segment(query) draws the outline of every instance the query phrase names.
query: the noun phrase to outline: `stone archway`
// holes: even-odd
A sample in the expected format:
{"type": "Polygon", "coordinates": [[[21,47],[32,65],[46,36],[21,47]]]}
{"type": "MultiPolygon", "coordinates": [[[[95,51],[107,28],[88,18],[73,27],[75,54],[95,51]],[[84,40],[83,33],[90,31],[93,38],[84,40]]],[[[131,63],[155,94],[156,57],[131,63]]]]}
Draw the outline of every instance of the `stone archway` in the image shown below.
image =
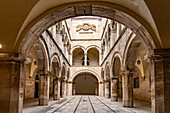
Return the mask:
{"type": "MultiPolygon", "coordinates": [[[[150,51],[154,48],[155,48],[155,45],[154,45],[150,35],[143,26],[138,22],[128,15],[122,12],[115,10],[109,10],[108,8],[100,6],[92,5],[90,5],[92,8],[92,14],[95,15],[110,18],[118,21],[126,25],[134,31],[138,36],[144,40],[148,47],[150,51]],[[112,13],[107,13],[110,15],[106,15],[105,12],[109,11],[112,13]],[[124,23],[124,21],[126,22],[128,23],[124,23]],[[103,9],[102,10],[102,11],[99,10],[103,9]]],[[[69,7],[69,9],[65,9],[60,12],[55,13],[51,14],[50,15],[50,16],[46,18],[42,21],[36,25],[32,28],[30,30],[23,41],[23,43],[21,44],[19,52],[23,55],[25,56],[27,54],[27,50],[29,50],[29,48],[33,45],[25,44],[25,41],[28,41],[29,43],[34,41],[35,38],[39,38],[40,35],[43,31],[44,30],[55,23],[65,18],[73,17],[79,15],[76,13],[72,15],[72,8],[73,10],[78,8],[81,6],[75,7],[69,7]],[[63,17],[58,19],[54,18],[58,16],[63,12],[68,14],[64,15],[63,16],[63,17]],[[45,26],[43,29],[39,29],[40,26],[45,24],[45,26]],[[43,22],[45,23],[43,24],[40,23],[43,22]],[[28,36],[30,38],[27,40],[28,36]],[[46,23],[47,22],[49,24],[46,24],[46,23]],[[70,11],[71,9],[71,12],[68,11],[70,11]],[[50,21],[52,22],[49,22],[50,21]],[[22,45],[23,44],[25,45],[22,45]]],[[[89,6],[89,5],[86,6],[85,4],[85,8],[89,7],[89,6]]],[[[87,14],[82,14],[82,15],[86,15],[87,14]]],[[[73,11],[73,12],[77,12],[75,11],[73,11]]],[[[81,13],[79,14],[81,15],[81,13]]]]}
{"type": "MultiPolygon", "coordinates": [[[[86,16],[92,15],[104,17],[114,20],[115,20],[125,25],[133,31],[139,38],[143,39],[147,46],[149,51],[154,50],[152,49],[156,48],[152,38],[150,35],[150,34],[154,35],[152,34],[154,33],[148,33],[152,31],[147,31],[145,27],[131,16],[125,13],[113,8],[108,6],[96,5],[91,5],[83,4],[85,5],[80,5],[67,7],[63,9],[59,10],[58,10],[47,15],[39,21],[27,31],[26,35],[24,35],[24,37],[20,38],[23,40],[19,41],[22,43],[18,43],[17,46],[16,50],[25,56],[32,45],[31,41],[32,42],[34,42],[36,38],[40,38],[39,37],[43,31],[47,29],[47,28],[64,19],[77,16],[86,16]],[[86,13],[83,12],[85,11],[86,13]]],[[[154,41],[156,42],[157,46],[160,46],[159,42],[156,38],[154,41]]]]}
{"type": "Polygon", "coordinates": [[[82,70],[84,71],[81,71],[77,73],[74,76],[73,74],[72,80],[71,78],[73,84],[72,87],[73,94],[78,95],[98,95],[99,91],[99,87],[98,83],[99,81],[95,74],[90,71],[82,70]]]}
{"type": "Polygon", "coordinates": [[[52,78],[53,76],[52,80],[53,78],[52,85],[54,86],[50,86],[53,88],[53,99],[55,100],[59,100],[60,98],[60,82],[59,77],[60,79],[59,75],[60,71],[60,63],[58,55],[54,54],[51,61],[52,61],[51,65],[52,64],[51,66],[52,78]]]}
{"type": "Polygon", "coordinates": [[[122,96],[122,77],[120,73],[121,71],[121,61],[118,53],[116,53],[113,57],[112,65],[112,69],[111,82],[111,101],[118,101],[118,96],[121,100],[122,96]]]}

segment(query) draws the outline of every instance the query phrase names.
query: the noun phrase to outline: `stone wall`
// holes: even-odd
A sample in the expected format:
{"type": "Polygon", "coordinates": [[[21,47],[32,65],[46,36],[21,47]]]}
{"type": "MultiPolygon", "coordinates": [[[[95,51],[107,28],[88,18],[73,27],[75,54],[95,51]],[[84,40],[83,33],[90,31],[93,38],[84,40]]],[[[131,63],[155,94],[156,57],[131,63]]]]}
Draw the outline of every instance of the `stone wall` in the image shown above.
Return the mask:
{"type": "MultiPolygon", "coordinates": [[[[140,71],[139,73],[139,69],[136,74],[133,75],[133,81],[134,79],[134,78],[139,77],[139,88],[133,88],[133,98],[134,100],[138,100],[147,102],[151,102],[151,89],[150,84],[149,80],[150,82],[149,74],[148,73],[144,75],[146,76],[142,77],[140,71]]],[[[133,82],[134,84],[134,81],[133,82]]]]}
{"type": "Polygon", "coordinates": [[[25,100],[32,99],[34,99],[35,89],[35,81],[32,79],[27,79],[25,85],[25,93],[24,91],[25,95],[25,100]]]}
{"type": "Polygon", "coordinates": [[[93,76],[92,78],[93,74],[92,76],[88,75],[80,75],[75,81],[75,88],[76,94],[80,94],[93,95],[95,94],[96,87],[97,83],[96,85],[96,80],[94,78],[93,76]]]}

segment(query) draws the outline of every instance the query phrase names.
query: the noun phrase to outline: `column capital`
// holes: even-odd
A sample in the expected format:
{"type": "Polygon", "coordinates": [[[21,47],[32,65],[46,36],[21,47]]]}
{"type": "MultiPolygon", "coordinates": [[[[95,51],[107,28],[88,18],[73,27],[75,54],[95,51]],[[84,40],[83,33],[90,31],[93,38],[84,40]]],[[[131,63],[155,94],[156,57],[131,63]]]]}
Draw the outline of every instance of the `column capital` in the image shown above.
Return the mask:
{"type": "Polygon", "coordinates": [[[151,52],[150,53],[148,57],[152,60],[157,60],[166,59],[170,59],[170,49],[155,49],[151,52]]]}
{"type": "Polygon", "coordinates": [[[53,76],[54,81],[55,80],[59,80],[60,77],[58,76],[53,76]]]}
{"type": "Polygon", "coordinates": [[[72,81],[68,81],[68,83],[72,84],[73,82],[72,81]]]}
{"type": "Polygon", "coordinates": [[[111,80],[116,79],[118,79],[118,76],[115,76],[111,77],[111,80]]]}
{"type": "Polygon", "coordinates": [[[67,44],[64,43],[64,47],[67,47],[67,44]]]}
{"type": "Polygon", "coordinates": [[[105,79],[104,82],[108,82],[112,79],[105,79]]]}
{"type": "Polygon", "coordinates": [[[44,70],[38,70],[38,72],[37,73],[41,75],[39,76],[48,76],[48,74],[49,76],[48,71],[44,70]]]}
{"type": "Polygon", "coordinates": [[[98,83],[101,84],[104,82],[102,81],[100,82],[98,83]]]}
{"type": "Polygon", "coordinates": [[[0,61],[3,62],[8,62],[6,63],[15,62],[19,62],[17,63],[26,62],[27,61],[26,57],[18,53],[0,53],[0,61]]]}
{"type": "Polygon", "coordinates": [[[128,74],[129,72],[129,70],[123,70],[119,73],[122,75],[128,74]]]}

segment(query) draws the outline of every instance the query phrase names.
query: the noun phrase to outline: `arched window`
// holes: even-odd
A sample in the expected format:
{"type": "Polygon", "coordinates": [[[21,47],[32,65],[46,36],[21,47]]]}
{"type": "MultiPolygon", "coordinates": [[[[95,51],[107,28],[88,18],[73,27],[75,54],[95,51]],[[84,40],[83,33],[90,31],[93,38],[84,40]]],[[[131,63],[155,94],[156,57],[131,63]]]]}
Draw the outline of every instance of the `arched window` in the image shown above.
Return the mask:
{"type": "Polygon", "coordinates": [[[79,48],[78,48],[74,50],[73,53],[73,66],[81,66],[85,64],[83,61],[84,61],[84,53],[83,49],[79,48]]]}
{"type": "Polygon", "coordinates": [[[92,48],[88,50],[87,55],[87,65],[90,66],[98,66],[99,64],[99,53],[98,49],[94,48],[92,48]]]}

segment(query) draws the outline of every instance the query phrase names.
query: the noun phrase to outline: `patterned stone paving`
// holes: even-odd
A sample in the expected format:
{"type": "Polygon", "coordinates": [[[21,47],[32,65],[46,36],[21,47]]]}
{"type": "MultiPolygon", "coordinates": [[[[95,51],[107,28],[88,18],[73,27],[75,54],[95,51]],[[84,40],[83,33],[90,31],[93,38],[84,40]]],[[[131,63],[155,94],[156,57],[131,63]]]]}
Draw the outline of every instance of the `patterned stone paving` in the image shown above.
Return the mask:
{"type": "MultiPolygon", "coordinates": [[[[151,113],[151,111],[149,107],[148,106],[144,106],[140,104],[138,104],[133,108],[126,108],[122,107],[121,102],[111,102],[110,99],[105,99],[104,97],[92,96],[84,96],[79,95],[79,96],[66,97],[65,99],[62,99],[58,101],[50,101],[49,105],[47,106],[37,106],[29,104],[24,106],[23,113],[151,113]]],[[[38,104],[37,102],[36,104],[38,104]]]]}

